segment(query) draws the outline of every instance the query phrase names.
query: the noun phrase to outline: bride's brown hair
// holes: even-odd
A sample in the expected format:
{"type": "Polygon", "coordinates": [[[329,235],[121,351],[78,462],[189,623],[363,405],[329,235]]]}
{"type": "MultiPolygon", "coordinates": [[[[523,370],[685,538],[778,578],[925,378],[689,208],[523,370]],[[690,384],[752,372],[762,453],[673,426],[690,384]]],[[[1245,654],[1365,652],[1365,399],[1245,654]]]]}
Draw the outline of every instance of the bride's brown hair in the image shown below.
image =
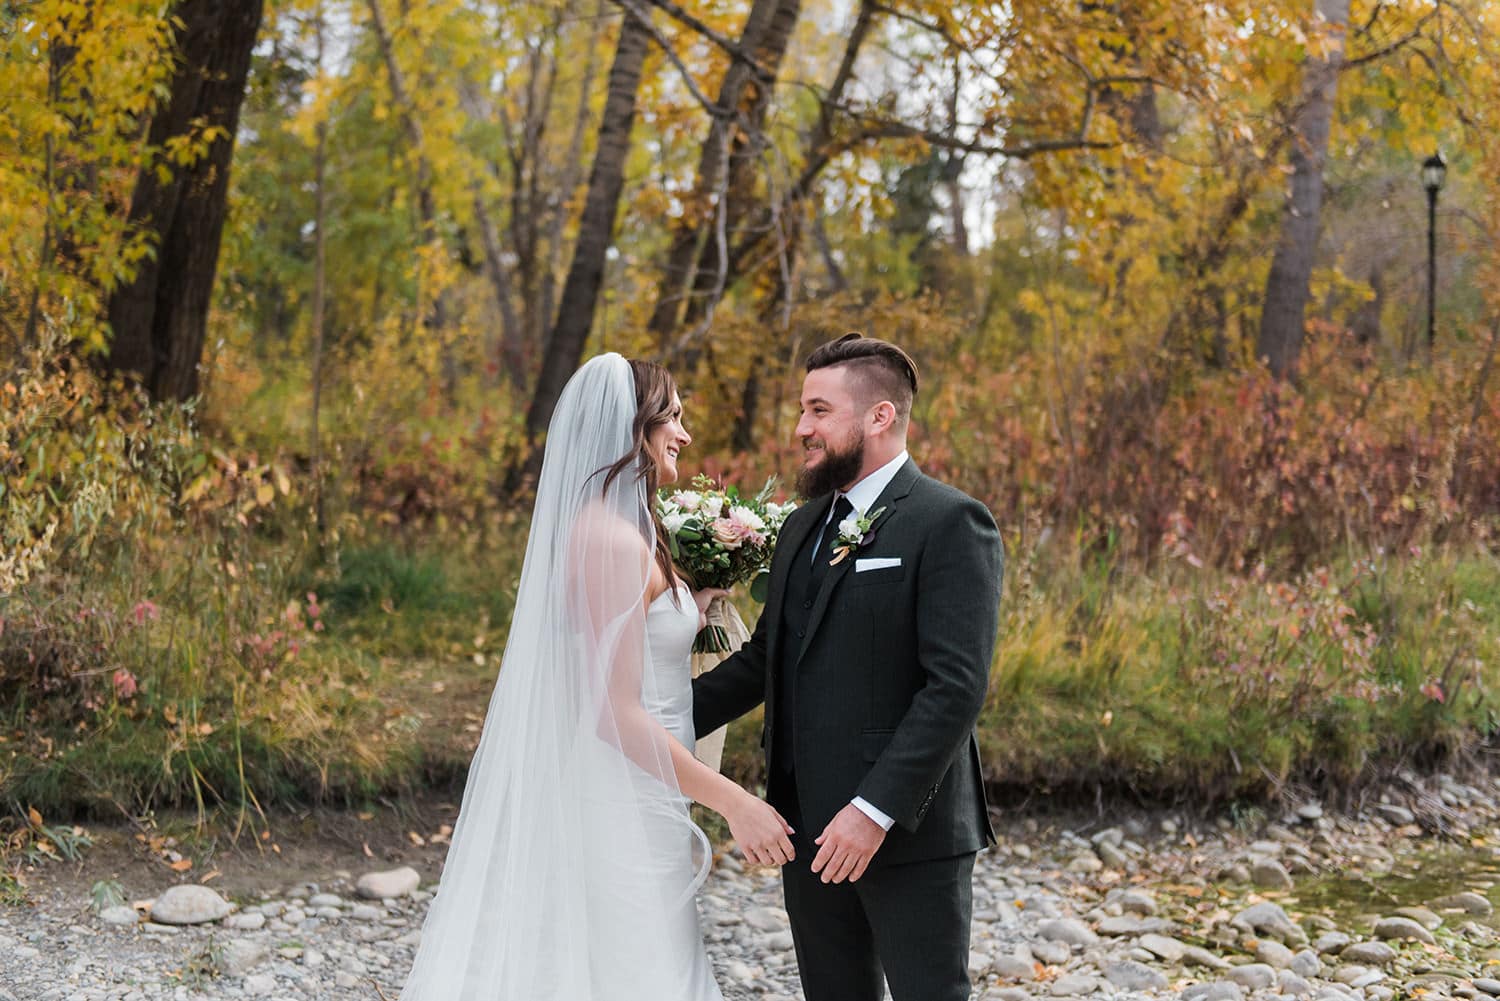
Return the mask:
{"type": "Polygon", "coordinates": [[[676,600],[675,580],[679,573],[673,564],[668,536],[657,512],[655,501],[660,482],[659,466],[649,447],[650,434],[672,418],[677,387],[672,375],[660,364],[632,358],[629,362],[632,371],[637,407],[632,426],[632,445],[629,451],[609,468],[604,480],[604,490],[618,477],[635,466],[637,478],[645,480],[648,504],[656,539],[654,550],[655,560],[676,600]]]}

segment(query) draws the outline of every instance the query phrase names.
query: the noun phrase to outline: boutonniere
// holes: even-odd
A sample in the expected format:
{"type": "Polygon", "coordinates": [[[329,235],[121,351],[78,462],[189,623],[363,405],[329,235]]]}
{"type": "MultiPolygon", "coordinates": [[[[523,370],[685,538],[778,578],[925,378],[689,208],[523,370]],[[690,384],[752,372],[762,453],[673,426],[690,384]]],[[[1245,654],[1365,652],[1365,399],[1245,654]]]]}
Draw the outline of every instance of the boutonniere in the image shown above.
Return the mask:
{"type": "Polygon", "coordinates": [[[837,525],[837,535],[833,545],[834,556],[828,565],[836,566],[851,554],[868,543],[872,539],[874,523],[886,510],[882,507],[869,514],[852,513],[837,525]]]}

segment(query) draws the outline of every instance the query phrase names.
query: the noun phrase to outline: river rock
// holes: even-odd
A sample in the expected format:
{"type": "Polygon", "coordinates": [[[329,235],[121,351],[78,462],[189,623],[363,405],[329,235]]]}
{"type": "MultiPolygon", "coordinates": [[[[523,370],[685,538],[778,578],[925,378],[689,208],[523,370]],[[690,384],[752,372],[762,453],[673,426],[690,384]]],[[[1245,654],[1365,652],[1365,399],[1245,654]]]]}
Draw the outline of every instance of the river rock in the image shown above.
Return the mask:
{"type": "Polygon", "coordinates": [[[1307,822],[1313,822],[1323,817],[1323,809],[1320,803],[1314,801],[1310,801],[1302,804],[1297,808],[1296,813],[1300,820],[1307,822]]]}
{"type": "Polygon", "coordinates": [[[1429,930],[1435,930],[1443,924],[1443,919],[1431,910],[1425,907],[1415,906],[1406,906],[1397,909],[1393,912],[1394,916],[1410,918],[1429,930]]]}
{"type": "Polygon", "coordinates": [[[1153,917],[1157,912],[1157,904],[1153,895],[1149,891],[1138,889],[1130,889],[1120,893],[1117,899],[1124,911],[1146,917],[1153,917]]]}
{"type": "Polygon", "coordinates": [[[1482,978],[1475,978],[1471,981],[1474,987],[1488,995],[1493,996],[1500,996],[1500,980],[1482,978]]]}
{"type": "Polygon", "coordinates": [[[173,886],[156,898],[150,909],[151,919],[155,923],[169,925],[196,925],[221,920],[232,911],[231,905],[210,888],[192,884],[173,886]]]}
{"type": "Polygon", "coordinates": [[[1289,970],[1283,970],[1278,973],[1277,982],[1278,989],[1282,994],[1297,997],[1308,997],[1313,993],[1313,989],[1308,980],[1289,970]]]}
{"type": "Polygon", "coordinates": [[[1173,930],[1175,926],[1171,921],[1159,918],[1141,918],[1129,915],[1105,918],[1098,925],[1099,934],[1112,937],[1135,936],[1151,933],[1161,933],[1173,930]]]}
{"type": "Polygon", "coordinates": [[[1183,949],[1182,960],[1187,963],[1216,970],[1224,970],[1229,968],[1230,964],[1224,959],[1213,952],[1200,946],[1189,945],[1183,949]]]}
{"type": "Polygon", "coordinates": [[[339,895],[330,893],[319,893],[310,897],[307,902],[309,906],[315,909],[322,907],[339,907],[343,905],[343,900],[339,895]]]}
{"type": "Polygon", "coordinates": [[[1384,942],[1378,941],[1358,942],[1345,948],[1341,954],[1341,959],[1349,962],[1377,966],[1384,966],[1394,961],[1398,954],[1394,948],[1384,942]]]}
{"type": "Polygon", "coordinates": [[[1122,849],[1107,842],[1096,845],[1095,850],[1099,858],[1106,866],[1116,869],[1126,869],[1131,861],[1122,849]]]}
{"type": "Polygon", "coordinates": [[[1009,987],[989,991],[983,997],[983,1001],[1030,1001],[1031,995],[1029,991],[1020,987],[1009,987]]]}
{"type": "Polygon", "coordinates": [[[1428,902],[1428,906],[1435,911],[1460,911],[1467,914],[1488,918],[1493,912],[1493,906],[1487,898],[1477,892],[1467,891],[1439,898],[1428,902]]]}
{"type": "Polygon", "coordinates": [[[1142,963],[1128,960],[1109,963],[1105,968],[1105,977],[1112,984],[1121,989],[1134,991],[1165,990],[1170,982],[1164,974],[1142,963]]]}
{"type": "Polygon", "coordinates": [[[1141,936],[1137,944],[1160,959],[1173,963],[1178,962],[1183,958],[1186,948],[1185,944],[1173,938],[1157,934],[1148,934],[1141,936]]]}
{"type": "Polygon", "coordinates": [[[1341,932],[1329,932],[1320,936],[1313,946],[1317,953],[1325,955],[1339,955],[1352,941],[1351,935],[1341,932]]]}
{"type": "Polygon", "coordinates": [[[1064,918],[1045,921],[1038,926],[1038,933],[1046,940],[1065,943],[1071,946],[1085,947],[1095,944],[1099,941],[1099,937],[1080,920],[1064,918]]]}
{"type": "Polygon", "coordinates": [[[1262,889],[1281,890],[1291,889],[1294,885],[1290,875],[1282,863],[1272,858],[1261,857],[1251,860],[1251,880],[1255,886],[1262,889]]]}
{"type": "Polygon", "coordinates": [[[1436,944],[1432,933],[1421,924],[1409,917],[1391,916],[1382,919],[1376,923],[1373,932],[1377,937],[1385,939],[1414,940],[1427,944],[1436,944]]]}
{"type": "Polygon", "coordinates": [[[1351,964],[1338,966],[1333,972],[1331,978],[1334,982],[1352,986],[1354,982],[1361,979],[1372,971],[1367,967],[1351,964]]]}
{"type": "Polygon", "coordinates": [[[1071,973],[1060,976],[1052,982],[1049,993],[1055,997],[1074,997],[1092,994],[1099,990],[1100,982],[1096,977],[1085,974],[1071,973]]]}
{"type": "Polygon", "coordinates": [[[1290,948],[1277,941],[1266,939],[1257,942],[1255,953],[1257,961],[1278,970],[1288,969],[1296,956],[1290,948]]]}
{"type": "Polygon", "coordinates": [[[265,942],[251,938],[235,938],[224,944],[220,956],[220,966],[225,975],[234,977],[243,976],[266,958],[269,954],[269,947],[265,942]]]}
{"type": "Polygon", "coordinates": [[[1267,901],[1252,905],[1231,918],[1230,924],[1236,928],[1273,937],[1289,944],[1305,944],[1307,940],[1306,933],[1290,919],[1279,905],[1267,901]]]}
{"type": "Polygon", "coordinates": [[[768,933],[784,929],[789,926],[789,919],[785,911],[781,908],[769,906],[765,906],[750,909],[744,913],[744,923],[757,931],[768,933]]]}
{"type": "Polygon", "coordinates": [[[1034,957],[1039,961],[1047,965],[1061,965],[1067,963],[1072,955],[1071,947],[1067,942],[1043,940],[1030,943],[1030,949],[1034,957]]]}
{"type": "Polygon", "coordinates": [[[379,899],[403,897],[415,892],[420,884],[420,875],[410,867],[401,867],[393,870],[367,873],[361,876],[356,884],[356,891],[359,896],[368,899],[379,899]]]}
{"type": "Polygon", "coordinates": [[[231,914],[225,921],[226,927],[244,931],[253,931],[261,929],[265,926],[267,919],[264,914],[257,912],[231,914]]]}
{"type": "Polygon", "coordinates": [[[270,993],[276,989],[276,981],[273,975],[267,974],[255,974],[245,977],[242,986],[244,993],[251,995],[261,995],[270,993]]]}
{"type": "Polygon", "coordinates": [[[1262,963],[1250,963],[1230,969],[1226,974],[1227,979],[1249,990],[1256,990],[1272,986],[1277,981],[1276,972],[1270,965],[1262,963]]]}
{"type": "Polygon", "coordinates": [[[1097,832],[1091,836],[1090,840],[1096,847],[1103,844],[1107,844],[1117,848],[1123,844],[1125,836],[1123,829],[1116,827],[1112,827],[1097,832]]]}
{"type": "Polygon", "coordinates": [[[125,905],[116,905],[104,909],[99,915],[101,921],[108,925],[119,927],[133,927],[139,923],[140,917],[133,907],[125,905]]]}
{"type": "Polygon", "coordinates": [[[1188,987],[1181,994],[1182,1001],[1243,1001],[1244,989],[1237,983],[1229,981],[1214,981],[1188,987]]]}
{"type": "Polygon", "coordinates": [[[983,978],[992,968],[992,960],[990,956],[979,951],[971,950],[968,959],[968,972],[971,978],[977,980],[983,978]]]}
{"type": "Polygon", "coordinates": [[[1311,979],[1321,975],[1323,965],[1317,953],[1307,948],[1296,953],[1288,967],[1289,970],[1299,976],[1311,979]]]}
{"type": "Polygon", "coordinates": [[[1002,979],[1014,981],[1031,981],[1036,979],[1036,968],[1034,964],[1016,956],[1001,955],[994,957],[990,965],[990,970],[1002,979]]]}

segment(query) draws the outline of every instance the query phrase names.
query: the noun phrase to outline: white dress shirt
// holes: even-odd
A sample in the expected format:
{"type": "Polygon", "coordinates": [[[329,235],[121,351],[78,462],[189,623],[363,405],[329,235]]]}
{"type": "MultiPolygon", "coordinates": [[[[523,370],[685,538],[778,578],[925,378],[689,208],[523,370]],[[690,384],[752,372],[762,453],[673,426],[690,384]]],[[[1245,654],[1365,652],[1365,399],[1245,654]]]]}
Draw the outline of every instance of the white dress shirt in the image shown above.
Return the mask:
{"type": "MultiPolygon", "coordinates": [[[[832,504],[836,504],[839,496],[847,496],[855,512],[861,516],[867,513],[909,458],[908,451],[903,451],[899,456],[857,482],[846,492],[835,493],[832,504]]],[[[885,831],[889,831],[894,823],[894,819],[863,798],[856,796],[852,801],[853,805],[875,822],[885,831]]],[[[829,525],[826,520],[821,534],[826,537],[829,525]]],[[[815,553],[823,551],[826,547],[820,545],[815,548],[815,553]]],[[[829,505],[829,521],[832,516],[833,505],[829,505]]]]}

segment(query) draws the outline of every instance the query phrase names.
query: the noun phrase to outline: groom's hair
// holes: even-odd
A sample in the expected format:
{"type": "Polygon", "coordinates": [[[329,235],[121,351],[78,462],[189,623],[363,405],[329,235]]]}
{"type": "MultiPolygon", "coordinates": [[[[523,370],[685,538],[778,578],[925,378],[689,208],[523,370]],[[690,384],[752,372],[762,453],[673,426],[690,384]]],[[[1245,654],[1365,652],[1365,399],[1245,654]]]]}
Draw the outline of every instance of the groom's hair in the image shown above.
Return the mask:
{"type": "Polygon", "coordinates": [[[904,350],[888,342],[851,332],[814,350],[806,360],[807,372],[823,368],[845,365],[851,377],[852,390],[861,403],[870,406],[887,399],[895,406],[899,424],[908,423],[918,384],[917,365],[904,350]]]}

